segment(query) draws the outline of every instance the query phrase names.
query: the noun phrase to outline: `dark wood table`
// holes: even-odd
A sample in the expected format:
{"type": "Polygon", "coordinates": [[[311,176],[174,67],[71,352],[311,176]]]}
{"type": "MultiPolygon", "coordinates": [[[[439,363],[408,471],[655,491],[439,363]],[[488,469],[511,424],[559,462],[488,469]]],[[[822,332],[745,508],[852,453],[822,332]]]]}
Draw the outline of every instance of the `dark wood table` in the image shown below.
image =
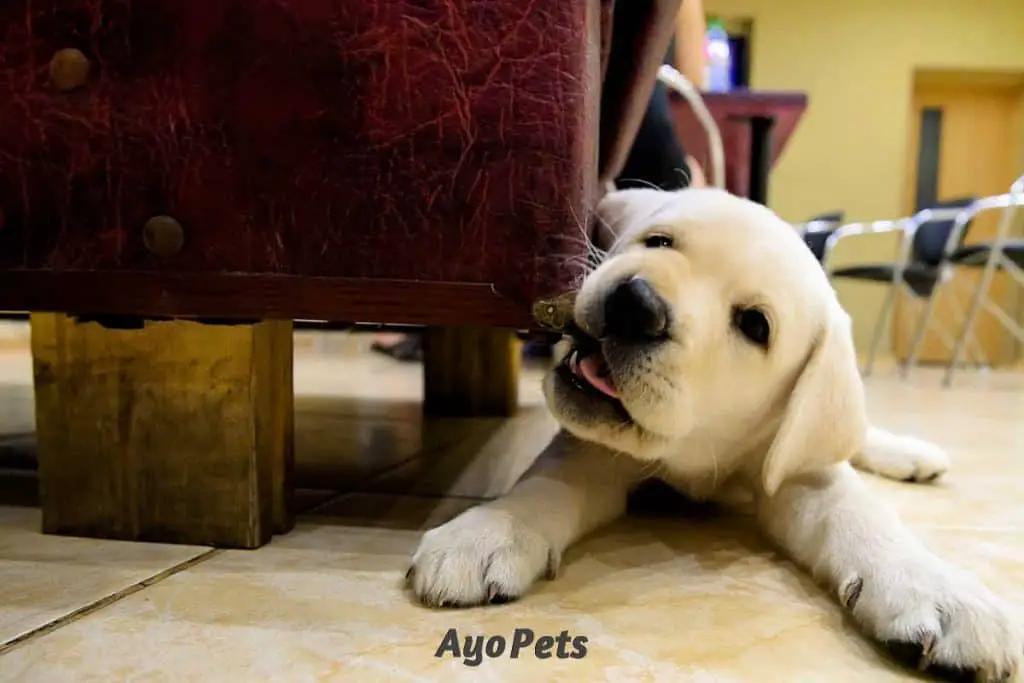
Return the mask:
{"type": "MultiPolygon", "coordinates": [[[[795,92],[734,91],[727,93],[707,93],[703,95],[707,107],[720,129],[723,140],[726,169],[726,186],[729,191],[763,204],[767,204],[768,182],[771,169],[785,148],[807,106],[806,94],[795,92]]],[[[709,176],[711,172],[709,148],[706,134],[690,105],[679,95],[671,93],[671,104],[676,130],[686,150],[699,161],[709,176]]]]}

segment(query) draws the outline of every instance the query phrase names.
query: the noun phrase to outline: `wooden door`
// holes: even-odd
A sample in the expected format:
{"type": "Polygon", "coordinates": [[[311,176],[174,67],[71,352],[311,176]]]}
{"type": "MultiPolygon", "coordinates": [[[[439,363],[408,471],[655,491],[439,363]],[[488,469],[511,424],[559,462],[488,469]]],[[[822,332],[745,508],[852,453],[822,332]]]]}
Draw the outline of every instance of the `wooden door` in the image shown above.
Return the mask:
{"type": "MultiPolygon", "coordinates": [[[[1021,174],[1021,129],[1024,124],[1021,78],[1004,76],[938,75],[917,80],[913,94],[906,180],[906,213],[911,214],[931,191],[939,201],[974,195],[982,196],[1006,192],[1013,180],[1021,174]]],[[[974,328],[975,335],[988,363],[996,365],[1011,363],[1016,360],[1018,345],[991,314],[983,311],[974,328]]],[[[902,296],[896,303],[892,328],[895,354],[900,360],[907,355],[922,302],[902,296]]],[[[919,358],[923,363],[946,363],[952,352],[933,330],[926,336],[919,358]]],[[[955,305],[948,291],[940,298],[934,321],[953,337],[959,332],[955,305]]],[[[969,296],[980,276],[980,270],[960,270],[950,284],[956,292],[961,310],[966,312],[969,296]]],[[[975,220],[966,242],[990,240],[995,234],[1000,212],[989,212],[975,220]]],[[[990,292],[992,299],[1005,307],[1011,303],[1014,286],[1005,274],[998,274],[990,292]]]]}

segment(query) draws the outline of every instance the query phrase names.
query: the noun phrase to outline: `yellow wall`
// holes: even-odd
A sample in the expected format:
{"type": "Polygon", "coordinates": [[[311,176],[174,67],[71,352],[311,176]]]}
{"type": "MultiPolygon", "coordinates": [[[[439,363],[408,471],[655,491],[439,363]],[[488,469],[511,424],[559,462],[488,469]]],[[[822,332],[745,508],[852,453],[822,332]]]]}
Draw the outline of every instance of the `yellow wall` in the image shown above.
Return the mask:
{"type": "MultiPolygon", "coordinates": [[[[1024,0],[705,0],[706,13],[753,20],[751,52],[751,86],[758,89],[802,90],[809,94],[809,107],[771,179],[770,203],[783,217],[797,222],[823,210],[845,209],[849,220],[866,220],[895,217],[905,212],[905,168],[914,69],[1024,70],[1024,0]]],[[[842,283],[837,286],[845,307],[854,318],[858,346],[865,347],[883,293],[878,286],[842,283]]],[[[893,242],[866,240],[852,244],[835,256],[840,261],[893,253],[893,242]]]]}

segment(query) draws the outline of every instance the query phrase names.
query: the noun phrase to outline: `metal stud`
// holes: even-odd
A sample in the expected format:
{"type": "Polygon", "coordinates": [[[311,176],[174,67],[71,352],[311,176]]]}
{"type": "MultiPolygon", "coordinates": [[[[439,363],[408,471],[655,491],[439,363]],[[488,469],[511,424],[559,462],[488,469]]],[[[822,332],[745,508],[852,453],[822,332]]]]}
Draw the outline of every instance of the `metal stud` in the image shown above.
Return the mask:
{"type": "Polygon", "coordinates": [[[184,231],[180,223],[170,216],[162,215],[152,217],[143,225],[143,240],[146,247],[152,254],[159,256],[170,256],[180,251],[184,244],[184,231]]]}

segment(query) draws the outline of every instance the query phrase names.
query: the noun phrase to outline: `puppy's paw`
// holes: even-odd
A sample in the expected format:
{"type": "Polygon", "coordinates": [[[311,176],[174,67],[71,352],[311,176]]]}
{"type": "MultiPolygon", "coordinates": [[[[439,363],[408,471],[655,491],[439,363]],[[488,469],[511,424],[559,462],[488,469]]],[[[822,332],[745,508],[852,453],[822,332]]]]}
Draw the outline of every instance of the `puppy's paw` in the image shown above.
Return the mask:
{"type": "Polygon", "coordinates": [[[553,576],[557,568],[557,558],[550,545],[541,535],[505,511],[483,505],[470,510],[441,526],[426,532],[412,560],[406,579],[415,594],[425,605],[447,607],[463,607],[489,603],[497,604],[517,599],[544,573],[553,576]]]}
{"type": "Polygon", "coordinates": [[[1019,670],[1024,650],[1024,633],[1002,601],[976,580],[951,568],[932,565],[933,560],[894,566],[873,576],[850,576],[839,588],[840,599],[869,634],[905,664],[931,674],[942,680],[981,682],[1012,681],[1019,670]]]}
{"type": "Polygon", "coordinates": [[[872,429],[869,433],[867,441],[862,451],[854,457],[852,464],[860,469],[894,480],[912,482],[930,482],[935,480],[946,472],[950,466],[950,459],[945,450],[933,443],[912,436],[898,435],[872,429]]]}

